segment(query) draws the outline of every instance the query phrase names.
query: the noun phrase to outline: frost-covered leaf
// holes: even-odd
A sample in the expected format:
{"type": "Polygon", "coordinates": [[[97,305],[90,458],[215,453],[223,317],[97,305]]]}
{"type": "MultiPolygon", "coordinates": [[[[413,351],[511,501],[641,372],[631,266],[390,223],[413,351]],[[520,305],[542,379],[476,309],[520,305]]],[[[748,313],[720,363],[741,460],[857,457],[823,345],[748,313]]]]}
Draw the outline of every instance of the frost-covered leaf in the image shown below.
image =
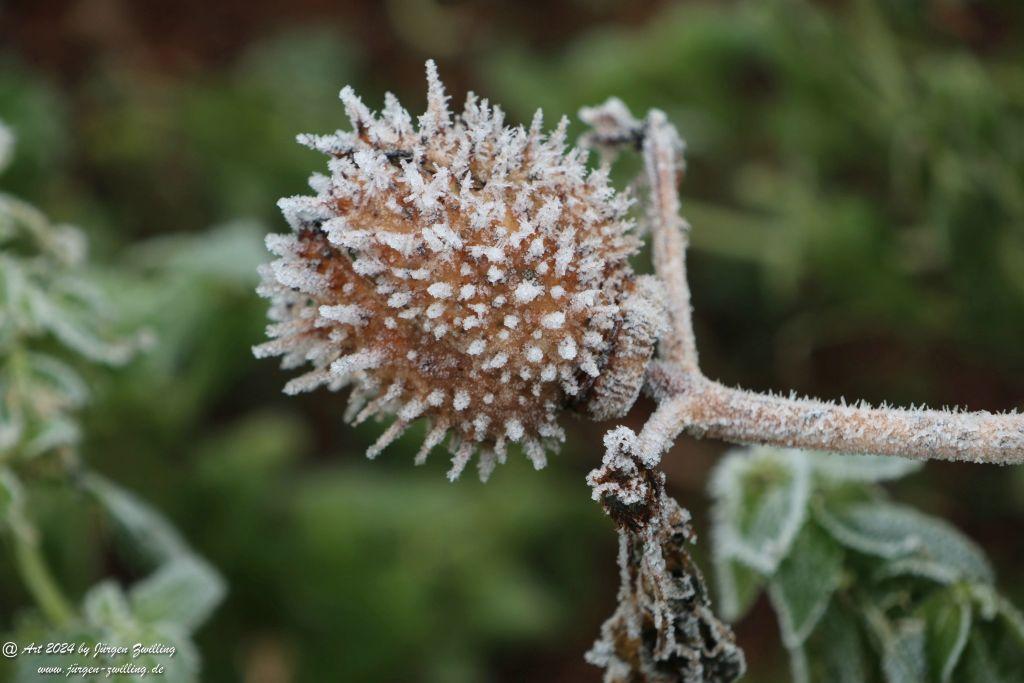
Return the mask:
{"type": "Polygon", "coordinates": [[[718,558],[733,558],[765,574],[771,574],[786,555],[806,516],[810,485],[810,469],[804,452],[769,448],[755,448],[748,451],[734,451],[724,458],[712,476],[710,490],[715,500],[713,511],[715,552],[718,558]]]}
{"type": "Polygon", "coordinates": [[[769,595],[778,617],[784,645],[791,648],[802,645],[827,609],[833,593],[839,584],[843,569],[843,552],[841,547],[813,523],[806,523],[796,538],[789,554],[781,563],[769,583],[769,595]]]}
{"type": "Polygon", "coordinates": [[[86,488],[92,492],[135,545],[148,559],[159,564],[192,554],[187,545],[171,524],[156,510],[133,494],[123,489],[112,482],[96,474],[90,474],[85,479],[86,488]]]}
{"type": "Polygon", "coordinates": [[[942,520],[926,515],[906,506],[882,501],[819,507],[817,517],[822,524],[840,543],[857,551],[888,559],[879,570],[878,576],[917,575],[945,583],[961,579],[993,582],[993,573],[987,560],[979,548],[952,526],[942,520]]]}
{"type": "Polygon", "coordinates": [[[923,465],[923,461],[906,458],[885,456],[836,454],[824,452],[810,452],[808,457],[815,474],[825,479],[840,482],[877,482],[897,479],[919,470],[923,465]]]}
{"type": "Polygon", "coordinates": [[[883,643],[882,669],[887,683],[921,683],[926,680],[927,668],[925,649],[925,627],[922,621],[914,619],[905,619],[895,624],[892,631],[883,643]]]}
{"type": "Polygon", "coordinates": [[[93,325],[92,311],[74,306],[61,306],[49,297],[38,295],[31,298],[32,309],[40,325],[49,331],[65,346],[92,361],[112,365],[120,365],[130,359],[135,350],[133,345],[123,340],[105,338],[93,325]]]}
{"type": "Polygon", "coordinates": [[[919,607],[918,613],[925,623],[926,629],[926,652],[929,668],[932,678],[945,683],[949,681],[966,645],[972,622],[972,608],[960,591],[953,589],[944,589],[935,592],[919,607]]]}
{"type": "Polygon", "coordinates": [[[31,438],[23,445],[22,450],[23,455],[30,458],[38,456],[64,446],[76,445],[80,439],[80,431],[76,422],[64,416],[55,416],[40,423],[35,430],[31,438]]]}
{"type": "Polygon", "coordinates": [[[199,658],[195,646],[180,627],[165,622],[153,623],[132,611],[131,604],[121,587],[113,581],[104,581],[89,590],[83,600],[81,618],[67,628],[26,635],[23,640],[41,642],[72,642],[86,645],[94,649],[88,654],[41,655],[19,658],[14,681],[19,683],[39,680],[38,666],[61,666],[66,672],[72,664],[96,669],[84,672],[80,669],[69,678],[90,683],[129,682],[153,679],[173,683],[197,683],[199,679],[199,658]],[[151,673],[155,666],[163,667],[163,673],[151,673]],[[104,644],[108,649],[96,651],[96,644],[104,644]],[[125,652],[115,652],[108,648],[127,648],[125,652]],[[144,676],[140,671],[144,668],[148,671],[144,676]]]}
{"type": "Polygon", "coordinates": [[[1008,672],[1001,667],[995,654],[979,633],[970,634],[967,645],[964,651],[962,664],[957,670],[957,683],[1018,683],[1020,671],[1008,672]]]}
{"type": "Polygon", "coordinates": [[[864,641],[856,620],[850,612],[833,602],[825,613],[813,635],[813,650],[819,654],[820,680],[830,683],[866,683],[870,680],[872,667],[866,656],[864,641]]]}
{"type": "Polygon", "coordinates": [[[114,581],[105,581],[90,589],[83,599],[83,613],[86,619],[93,624],[105,626],[117,630],[129,628],[134,619],[130,605],[122,589],[114,581]]]}
{"type": "Polygon", "coordinates": [[[187,633],[192,632],[202,624],[222,600],[225,592],[224,582],[215,570],[199,558],[192,556],[175,560],[161,567],[152,575],[133,586],[130,592],[130,600],[135,614],[142,620],[153,623],[166,622],[179,626],[187,633]]]}
{"type": "Polygon", "coordinates": [[[719,596],[717,608],[721,616],[726,620],[732,622],[739,620],[750,609],[764,585],[766,580],[763,575],[748,567],[732,559],[726,558],[716,558],[714,562],[714,568],[719,596]]]}
{"type": "Polygon", "coordinates": [[[40,353],[27,353],[26,357],[34,382],[47,386],[64,401],[68,407],[80,407],[88,398],[90,393],[87,385],[80,375],[67,363],[50,354],[40,353]]]}

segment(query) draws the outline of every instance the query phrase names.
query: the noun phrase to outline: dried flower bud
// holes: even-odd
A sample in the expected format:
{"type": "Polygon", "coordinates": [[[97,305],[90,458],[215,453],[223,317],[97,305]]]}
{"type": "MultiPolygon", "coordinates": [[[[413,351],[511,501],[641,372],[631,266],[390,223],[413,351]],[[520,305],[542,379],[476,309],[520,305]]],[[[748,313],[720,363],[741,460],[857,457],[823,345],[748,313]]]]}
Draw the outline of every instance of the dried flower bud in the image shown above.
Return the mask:
{"type": "Polygon", "coordinates": [[[646,458],[634,432],[621,426],[605,435],[606,452],[601,466],[587,475],[594,499],[600,501],[618,528],[620,581],[617,610],[603,623],[600,637],[586,656],[586,660],[604,669],[603,683],[671,683],[684,682],[729,683],[742,677],[746,667],[743,651],[737,647],[732,630],[712,613],[707,587],[686,546],[696,542],[689,513],[665,493],[665,474],[657,470],[658,461],[646,458]]]}
{"type": "Polygon", "coordinates": [[[626,213],[631,201],[610,187],[606,168],[587,171],[585,151],[566,148],[566,118],[551,135],[544,135],[539,111],[529,129],[505,127],[502,109],[470,94],[461,115],[452,116],[433,62],[427,62],[428,108],[416,124],[390,93],[381,114],[374,115],[348,87],[340,93],[354,130],[325,136],[300,136],[300,141],[329,155],[329,175],[314,174],[309,183],[317,194],[283,199],[279,204],[294,232],[267,237],[268,248],[280,258],[262,269],[261,293],[271,299],[269,341],[255,349],[258,356],[281,355],[288,369],[309,363],[313,369],[286,384],[286,393],[353,385],[347,417],[356,424],[376,414],[397,417],[367,454],[374,457],[419,417],[431,424],[417,463],[450,432],[454,480],[477,450],[482,479],[505,457],[508,442],[519,442],[538,469],[564,436],[556,417],[567,406],[596,419],[622,415],[635,400],[665,314],[655,280],[634,277],[627,260],[640,246],[626,213]]]}

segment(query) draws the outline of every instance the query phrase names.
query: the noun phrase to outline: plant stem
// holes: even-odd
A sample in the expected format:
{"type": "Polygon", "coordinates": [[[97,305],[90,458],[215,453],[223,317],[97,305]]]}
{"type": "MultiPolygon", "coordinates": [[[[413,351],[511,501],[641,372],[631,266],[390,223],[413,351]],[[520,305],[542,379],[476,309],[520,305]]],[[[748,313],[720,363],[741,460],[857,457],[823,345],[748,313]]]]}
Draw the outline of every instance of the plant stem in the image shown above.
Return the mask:
{"type": "Polygon", "coordinates": [[[681,431],[743,444],[761,444],[831,451],[998,464],[1024,464],[1024,415],[942,411],[872,407],[862,403],[850,405],[757,393],[727,387],[704,376],[700,369],[692,323],[692,309],[685,262],[689,227],[680,216],[677,184],[682,142],[663,112],[653,109],[647,117],[643,147],[646,177],[651,187],[651,211],[653,258],[656,273],[665,286],[672,325],[660,344],[662,362],[650,366],[647,383],[661,403],[640,434],[641,451],[646,459],[661,457],[681,431]]]}
{"type": "Polygon", "coordinates": [[[13,533],[17,566],[22,579],[41,610],[55,627],[63,627],[73,620],[75,612],[55,581],[42,553],[34,527],[27,527],[13,533]]]}
{"type": "Polygon", "coordinates": [[[1017,414],[994,414],[986,412],[959,412],[873,407],[863,404],[850,405],[756,393],[728,387],[699,375],[686,374],[663,366],[650,372],[652,385],[664,398],[640,435],[648,448],[665,452],[681,431],[742,444],[752,443],[845,453],[857,453],[994,464],[1019,464],[1024,462],[1024,416],[1017,414]]]}
{"type": "Polygon", "coordinates": [[[681,163],[682,143],[674,128],[661,110],[653,110],[648,114],[643,147],[646,174],[651,188],[651,210],[653,257],[656,272],[666,287],[672,326],[661,345],[662,356],[689,372],[699,372],[697,351],[692,324],[692,310],[685,258],[688,245],[688,224],[681,218],[677,186],[681,163]]]}

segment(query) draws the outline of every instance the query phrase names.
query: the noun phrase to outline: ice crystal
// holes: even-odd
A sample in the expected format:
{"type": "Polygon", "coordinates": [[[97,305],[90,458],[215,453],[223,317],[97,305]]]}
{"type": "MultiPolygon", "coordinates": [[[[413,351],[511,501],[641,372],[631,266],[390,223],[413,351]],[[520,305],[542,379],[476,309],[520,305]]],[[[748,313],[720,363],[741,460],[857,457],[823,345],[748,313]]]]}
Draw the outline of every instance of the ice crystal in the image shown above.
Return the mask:
{"type": "Polygon", "coordinates": [[[328,155],[330,176],[315,174],[310,183],[317,194],[284,198],[279,203],[293,233],[268,236],[267,247],[279,258],[262,269],[261,293],[271,299],[269,341],[255,349],[258,356],[279,355],[287,369],[309,364],[313,368],[287,385],[286,392],[353,386],[349,416],[355,421],[392,414],[396,420],[369,452],[375,456],[416,418],[426,418],[429,434],[417,462],[449,433],[454,478],[479,451],[482,477],[504,458],[508,441],[521,441],[529,458],[539,468],[563,437],[556,418],[565,407],[598,419],[622,415],[635,400],[664,315],[660,289],[650,278],[633,276],[627,260],[640,246],[626,212],[632,200],[609,185],[606,169],[587,170],[586,152],[566,145],[567,119],[545,135],[539,111],[529,128],[505,126],[505,112],[470,93],[461,114],[453,115],[433,62],[427,62],[428,106],[415,127],[412,116],[389,93],[383,111],[376,115],[347,87],[340,94],[354,130],[325,136],[301,135],[299,141],[328,155]]]}

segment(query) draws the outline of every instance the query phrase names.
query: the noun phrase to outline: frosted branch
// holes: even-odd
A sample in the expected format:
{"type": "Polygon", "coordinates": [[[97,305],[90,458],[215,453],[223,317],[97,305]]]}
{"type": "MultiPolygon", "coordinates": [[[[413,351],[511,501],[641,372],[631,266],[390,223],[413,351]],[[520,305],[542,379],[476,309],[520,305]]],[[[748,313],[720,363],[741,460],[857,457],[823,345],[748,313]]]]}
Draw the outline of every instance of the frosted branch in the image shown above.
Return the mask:
{"type": "Polygon", "coordinates": [[[682,141],[663,112],[653,109],[643,123],[635,120],[618,100],[610,100],[602,106],[583,110],[580,117],[594,128],[584,141],[604,151],[639,141],[651,194],[649,217],[652,233],[653,261],[657,275],[665,287],[671,326],[660,342],[661,360],[648,368],[648,387],[661,403],[639,435],[637,447],[643,462],[656,462],[681,432],[743,444],[761,444],[829,451],[996,464],[1024,464],[1024,415],[1016,412],[1005,414],[867,406],[765,394],[727,387],[705,377],[700,370],[692,322],[692,307],[686,272],[686,253],[689,227],[681,217],[676,185],[682,168],[682,141]]]}

